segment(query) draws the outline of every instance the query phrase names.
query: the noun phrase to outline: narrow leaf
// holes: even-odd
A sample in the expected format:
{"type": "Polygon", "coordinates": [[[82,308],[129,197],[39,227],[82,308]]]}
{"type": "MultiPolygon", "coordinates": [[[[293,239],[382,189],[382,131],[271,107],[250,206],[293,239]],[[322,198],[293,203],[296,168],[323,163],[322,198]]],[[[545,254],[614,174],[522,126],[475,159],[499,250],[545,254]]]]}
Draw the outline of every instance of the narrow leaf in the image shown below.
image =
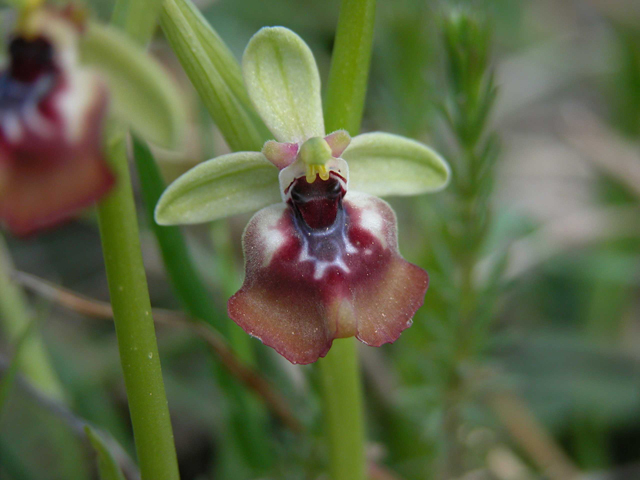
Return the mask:
{"type": "Polygon", "coordinates": [[[450,173],[449,166],[439,154],[430,148],[416,141],[396,135],[377,132],[372,132],[354,137],[342,156],[348,162],[350,175],[349,189],[380,196],[391,195],[413,195],[440,190],[447,185],[450,173]]]}
{"type": "Polygon", "coordinates": [[[299,143],[316,136],[325,136],[321,102],[319,73],[312,53],[304,41],[292,31],[283,27],[263,28],[252,37],[243,55],[243,73],[247,89],[255,107],[277,140],[284,142],[294,142],[299,143]]]}
{"type": "Polygon", "coordinates": [[[112,96],[114,113],[128,124],[143,137],[166,148],[178,148],[181,139],[186,116],[184,105],[181,100],[181,93],[162,67],[138,46],[113,27],[103,26],[93,23],[89,26],[81,44],[81,55],[83,63],[94,67],[100,71],[107,83],[112,96]]]}
{"type": "Polygon", "coordinates": [[[0,381],[0,417],[1,417],[6,401],[8,398],[13,386],[14,381],[19,369],[21,354],[23,353],[24,347],[27,343],[33,330],[37,319],[33,318],[27,325],[15,343],[14,352],[8,367],[0,381]]]}
{"type": "Polygon", "coordinates": [[[242,72],[240,65],[228,47],[216,31],[212,28],[196,6],[189,0],[174,0],[174,2],[180,10],[186,20],[195,33],[208,57],[215,68],[220,74],[237,99],[249,110],[254,110],[243,82],[242,72]]]}
{"type": "Polygon", "coordinates": [[[259,152],[239,152],[218,157],[198,165],[180,177],[169,186],[160,199],[156,208],[155,217],[158,224],[165,225],[202,223],[236,214],[253,211],[281,201],[278,183],[278,170],[259,152]]]}
{"type": "Polygon", "coordinates": [[[232,87],[230,83],[238,81],[237,75],[230,72],[222,72],[232,64],[229,55],[216,49],[221,45],[209,34],[204,31],[211,28],[201,23],[205,20],[196,15],[179,0],[165,0],[161,17],[161,26],[171,46],[206,107],[231,149],[236,151],[247,150],[259,151],[264,143],[269,137],[264,127],[256,119],[243,103],[242,95],[237,95],[239,87],[232,87]],[[205,47],[205,42],[214,42],[205,47]],[[216,50],[216,54],[211,53],[216,50]]]}
{"type": "Polygon", "coordinates": [[[126,480],[118,464],[113,457],[102,438],[88,425],[85,425],[85,432],[91,443],[97,455],[98,469],[100,480],[126,480]]]}
{"type": "Polygon", "coordinates": [[[185,240],[179,227],[159,226],[154,219],[154,213],[155,207],[166,187],[157,164],[153,155],[145,143],[134,136],[133,146],[134,158],[137,168],[145,209],[149,222],[158,242],[167,273],[176,294],[187,312],[194,317],[202,320],[220,329],[222,325],[221,316],[216,310],[211,297],[193,261],[185,240]]]}

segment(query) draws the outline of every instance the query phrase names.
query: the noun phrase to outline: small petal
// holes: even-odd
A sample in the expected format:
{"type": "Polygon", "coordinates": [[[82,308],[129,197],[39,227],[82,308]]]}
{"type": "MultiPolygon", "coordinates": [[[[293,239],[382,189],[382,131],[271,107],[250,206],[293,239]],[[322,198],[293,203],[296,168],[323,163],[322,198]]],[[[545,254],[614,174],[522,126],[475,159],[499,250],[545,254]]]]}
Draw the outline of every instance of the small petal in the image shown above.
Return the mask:
{"type": "Polygon", "coordinates": [[[344,130],[338,130],[325,137],[325,140],[329,145],[332,151],[332,156],[337,158],[341,156],[344,151],[349,145],[351,141],[350,135],[344,130]]]}
{"type": "Polygon", "coordinates": [[[315,60],[309,48],[303,40],[289,29],[281,27],[263,28],[252,37],[243,55],[243,74],[249,95],[258,112],[278,141],[285,142],[301,143],[312,137],[321,137],[325,135],[320,92],[320,79],[315,60]]]}
{"type": "Polygon", "coordinates": [[[296,213],[295,203],[275,205],[262,210],[253,217],[245,231],[243,241],[246,263],[246,278],[241,290],[229,299],[229,316],[247,332],[275,349],[293,363],[311,363],[328,353],[334,338],[353,336],[368,344],[377,346],[395,341],[403,330],[410,326],[415,311],[422,305],[428,282],[427,273],[402,259],[397,250],[395,214],[384,201],[364,194],[348,194],[339,208],[331,210],[328,201],[339,197],[323,196],[314,201],[307,190],[303,214],[296,213]],[[326,212],[334,211],[334,224],[325,225],[323,216],[317,217],[317,212],[326,212]]]}
{"type": "Polygon", "coordinates": [[[202,163],[185,173],[171,184],[162,195],[156,207],[155,216],[157,224],[166,225],[203,223],[236,214],[254,211],[268,205],[276,203],[280,200],[278,192],[278,171],[260,152],[239,152],[221,156],[202,163]]]}
{"type": "Polygon", "coordinates": [[[271,140],[266,142],[262,150],[263,155],[280,170],[292,164],[296,159],[299,149],[299,145],[295,143],[282,143],[271,140]]]}
{"type": "Polygon", "coordinates": [[[441,190],[449,182],[450,170],[448,164],[440,155],[430,148],[416,141],[400,136],[386,133],[375,132],[355,136],[341,157],[348,161],[351,177],[350,189],[380,196],[393,195],[414,195],[441,190]]]}

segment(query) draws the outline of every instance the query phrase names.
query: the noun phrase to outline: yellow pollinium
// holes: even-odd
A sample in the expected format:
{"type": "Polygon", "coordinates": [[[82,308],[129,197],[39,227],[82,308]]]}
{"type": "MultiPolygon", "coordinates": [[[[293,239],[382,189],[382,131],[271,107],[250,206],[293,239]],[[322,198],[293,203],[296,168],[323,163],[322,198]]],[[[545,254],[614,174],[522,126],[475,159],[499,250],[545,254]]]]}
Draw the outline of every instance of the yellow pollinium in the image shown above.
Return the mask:
{"type": "Polygon", "coordinates": [[[313,183],[318,175],[323,180],[329,180],[329,171],[326,164],[332,159],[332,152],[330,147],[323,137],[314,137],[307,140],[300,148],[299,156],[306,166],[306,179],[308,183],[313,183]]]}

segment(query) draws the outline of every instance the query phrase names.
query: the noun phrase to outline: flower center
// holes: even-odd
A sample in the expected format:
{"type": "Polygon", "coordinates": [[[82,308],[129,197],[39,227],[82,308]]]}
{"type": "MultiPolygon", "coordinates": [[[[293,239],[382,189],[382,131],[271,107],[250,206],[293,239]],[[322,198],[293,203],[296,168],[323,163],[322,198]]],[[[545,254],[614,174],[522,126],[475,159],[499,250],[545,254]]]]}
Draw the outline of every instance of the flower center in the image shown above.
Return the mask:
{"type": "Polygon", "coordinates": [[[335,223],[339,210],[342,210],[342,200],[346,192],[344,190],[338,179],[332,175],[326,180],[317,177],[313,182],[309,183],[306,177],[301,177],[296,181],[291,190],[291,203],[294,211],[299,220],[302,220],[306,226],[313,230],[326,229],[330,227],[335,223]]]}
{"type": "Polygon", "coordinates": [[[42,75],[55,72],[55,65],[53,59],[53,48],[49,41],[41,37],[37,37],[33,39],[29,39],[19,36],[12,40],[9,47],[10,59],[10,64],[9,71],[12,78],[17,81],[25,83],[30,83],[35,81],[42,75]]]}
{"type": "Polygon", "coordinates": [[[50,91],[54,84],[54,76],[56,69],[53,59],[53,50],[51,44],[43,38],[28,39],[21,37],[17,37],[12,40],[9,48],[10,60],[9,67],[0,77],[0,112],[17,110],[29,103],[36,103],[50,91]]]}

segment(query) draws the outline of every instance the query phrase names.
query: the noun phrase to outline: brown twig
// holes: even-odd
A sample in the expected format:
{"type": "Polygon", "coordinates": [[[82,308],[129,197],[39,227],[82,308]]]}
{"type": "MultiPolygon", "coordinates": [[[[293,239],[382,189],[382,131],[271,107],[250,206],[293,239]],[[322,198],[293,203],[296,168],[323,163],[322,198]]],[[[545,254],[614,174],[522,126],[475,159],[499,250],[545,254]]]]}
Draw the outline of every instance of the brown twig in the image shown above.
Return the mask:
{"type": "Polygon", "coordinates": [[[582,474],[552,437],[548,433],[531,412],[525,403],[513,394],[503,391],[491,394],[487,398],[487,402],[508,431],[511,436],[531,458],[548,478],[554,480],[578,480],[582,474]]]}
{"type": "MultiPolygon", "coordinates": [[[[153,309],[153,317],[157,323],[175,327],[186,328],[204,340],[216,354],[224,366],[245,385],[259,396],[277,417],[293,432],[300,433],[306,429],[303,425],[291,411],[285,399],[261,376],[255,371],[241,362],[229,347],[222,335],[209,325],[194,319],[180,312],[164,309],[153,309]]],[[[110,303],[92,299],[54,284],[38,277],[21,271],[14,271],[12,276],[16,282],[41,296],[45,297],[62,306],[88,317],[103,319],[113,319],[113,314],[110,303]]]]}

